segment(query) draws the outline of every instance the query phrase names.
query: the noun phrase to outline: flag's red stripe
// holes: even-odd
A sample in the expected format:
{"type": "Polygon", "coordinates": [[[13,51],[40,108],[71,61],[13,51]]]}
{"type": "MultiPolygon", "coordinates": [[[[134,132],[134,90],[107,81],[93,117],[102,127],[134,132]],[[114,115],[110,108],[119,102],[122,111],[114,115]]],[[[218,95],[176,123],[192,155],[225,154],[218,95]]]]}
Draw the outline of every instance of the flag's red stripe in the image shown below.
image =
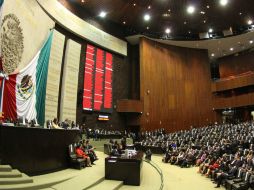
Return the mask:
{"type": "Polygon", "coordinates": [[[14,74],[9,76],[9,80],[5,80],[5,84],[3,98],[3,106],[4,118],[7,119],[7,118],[15,120],[17,119],[17,114],[16,97],[16,91],[15,93],[16,85],[16,80],[17,74],[14,74]]]}

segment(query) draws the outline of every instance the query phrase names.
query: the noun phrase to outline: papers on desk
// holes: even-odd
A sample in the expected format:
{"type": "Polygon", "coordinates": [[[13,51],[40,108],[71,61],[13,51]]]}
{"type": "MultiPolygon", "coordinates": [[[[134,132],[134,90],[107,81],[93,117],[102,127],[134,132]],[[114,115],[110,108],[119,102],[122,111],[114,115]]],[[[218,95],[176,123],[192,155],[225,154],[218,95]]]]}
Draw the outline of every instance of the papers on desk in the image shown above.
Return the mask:
{"type": "Polygon", "coordinates": [[[6,126],[14,126],[14,123],[4,123],[1,125],[6,126]]]}
{"type": "Polygon", "coordinates": [[[108,160],[108,162],[113,163],[117,162],[115,161],[117,160],[108,160]]]}

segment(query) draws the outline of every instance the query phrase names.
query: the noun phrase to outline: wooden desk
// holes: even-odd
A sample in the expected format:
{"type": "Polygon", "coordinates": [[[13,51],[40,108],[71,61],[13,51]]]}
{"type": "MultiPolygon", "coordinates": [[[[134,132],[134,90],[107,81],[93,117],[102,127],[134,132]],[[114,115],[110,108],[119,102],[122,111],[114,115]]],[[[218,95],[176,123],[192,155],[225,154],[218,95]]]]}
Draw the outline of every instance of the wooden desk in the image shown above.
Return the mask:
{"type": "Polygon", "coordinates": [[[53,171],[57,171],[69,167],[68,152],[68,145],[77,142],[81,139],[79,130],[72,130],[50,129],[38,128],[16,127],[0,126],[0,154],[1,164],[9,164],[14,168],[19,170],[29,175],[37,175],[42,174],[49,173],[53,171]]]}
{"type": "Polygon", "coordinates": [[[105,179],[123,181],[125,185],[134,185],[139,186],[141,181],[142,171],[143,159],[142,161],[143,156],[143,152],[138,152],[137,155],[131,158],[123,158],[109,157],[105,158],[105,179]]]}

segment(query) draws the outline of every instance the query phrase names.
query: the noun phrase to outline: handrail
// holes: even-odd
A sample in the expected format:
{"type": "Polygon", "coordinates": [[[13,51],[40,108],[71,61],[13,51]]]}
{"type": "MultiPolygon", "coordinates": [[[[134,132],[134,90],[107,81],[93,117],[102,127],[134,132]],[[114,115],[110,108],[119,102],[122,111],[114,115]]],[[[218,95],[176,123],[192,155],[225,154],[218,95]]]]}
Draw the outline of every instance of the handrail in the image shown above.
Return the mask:
{"type": "Polygon", "coordinates": [[[158,165],[152,161],[144,159],[142,160],[146,162],[149,164],[156,169],[156,170],[160,175],[161,180],[161,184],[159,190],[163,190],[164,186],[164,176],[162,171],[158,165]]]}

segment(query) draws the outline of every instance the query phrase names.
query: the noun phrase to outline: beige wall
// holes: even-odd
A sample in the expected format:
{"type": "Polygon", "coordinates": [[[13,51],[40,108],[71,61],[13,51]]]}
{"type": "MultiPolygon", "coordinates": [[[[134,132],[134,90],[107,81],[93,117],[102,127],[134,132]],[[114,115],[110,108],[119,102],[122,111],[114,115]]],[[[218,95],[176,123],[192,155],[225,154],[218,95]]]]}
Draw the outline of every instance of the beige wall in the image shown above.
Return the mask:
{"type": "Polygon", "coordinates": [[[45,113],[45,120],[53,120],[53,118],[57,117],[58,101],[59,93],[60,77],[61,71],[61,67],[63,52],[65,37],[65,36],[57,31],[54,31],[52,45],[48,71],[47,86],[46,92],[45,113]]]}
{"type": "Polygon", "coordinates": [[[75,42],[71,40],[68,40],[67,43],[65,55],[64,68],[63,73],[62,86],[61,95],[60,116],[60,120],[62,121],[66,119],[76,121],[77,94],[78,82],[78,77],[80,60],[81,46],[80,44],[75,42]]]}
{"type": "Polygon", "coordinates": [[[19,70],[25,67],[32,59],[38,51],[41,48],[49,33],[49,29],[53,27],[54,23],[44,12],[40,7],[36,1],[37,0],[5,0],[3,10],[3,16],[2,18],[6,15],[11,13],[16,15],[19,18],[21,27],[23,29],[24,43],[24,52],[22,56],[22,59],[20,63],[18,68],[19,70]]]}

